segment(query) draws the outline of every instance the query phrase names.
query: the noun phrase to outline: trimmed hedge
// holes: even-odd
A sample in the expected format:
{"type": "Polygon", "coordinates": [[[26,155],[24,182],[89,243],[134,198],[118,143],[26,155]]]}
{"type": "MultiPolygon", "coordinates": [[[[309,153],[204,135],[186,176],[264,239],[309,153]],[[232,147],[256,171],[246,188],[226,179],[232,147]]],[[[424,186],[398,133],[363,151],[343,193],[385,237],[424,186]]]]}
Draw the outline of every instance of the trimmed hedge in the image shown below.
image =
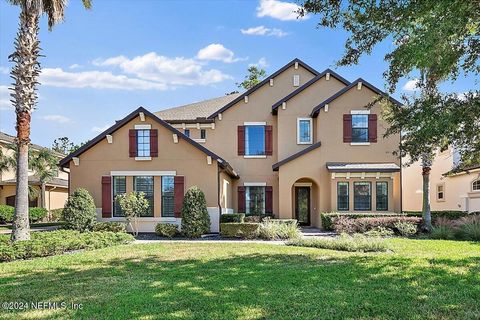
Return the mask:
{"type": "Polygon", "coordinates": [[[59,209],[54,209],[50,210],[50,216],[49,221],[53,222],[58,221],[62,221],[63,219],[63,208],[57,208],[59,209]]]}
{"type": "Polygon", "coordinates": [[[363,213],[333,212],[323,212],[319,214],[321,219],[323,229],[333,231],[333,219],[340,217],[345,217],[353,219],[371,217],[383,217],[398,216],[402,215],[395,213],[377,213],[367,212],[363,213]]]}
{"type": "Polygon", "coordinates": [[[133,236],[126,233],[100,232],[87,232],[81,233],[77,231],[69,230],[61,230],[49,232],[35,232],[31,234],[31,240],[21,241],[13,243],[9,241],[9,236],[5,235],[0,237],[0,261],[10,261],[20,259],[26,259],[56,255],[75,250],[89,250],[102,248],[117,245],[130,243],[134,240],[133,236]]]}
{"type": "Polygon", "coordinates": [[[125,223],[117,222],[95,222],[94,226],[93,227],[93,231],[100,232],[126,232],[126,225],[125,223]]]}
{"type": "Polygon", "coordinates": [[[220,219],[220,223],[241,223],[245,222],[245,214],[243,213],[229,213],[225,214],[221,214],[220,219]]]}
{"type": "MultiPolygon", "coordinates": [[[[0,223],[12,223],[13,221],[15,208],[11,206],[5,205],[0,205],[0,223]]],[[[48,212],[46,209],[38,207],[30,207],[29,210],[29,216],[30,222],[35,222],[41,220],[47,216],[48,212]]]]}
{"type": "Polygon", "coordinates": [[[254,238],[257,236],[260,225],[259,223],[220,223],[220,232],[221,236],[226,237],[234,237],[245,238],[249,239],[254,238]]]}
{"type": "Polygon", "coordinates": [[[397,234],[402,234],[404,230],[400,230],[396,227],[401,223],[403,224],[408,223],[412,224],[417,227],[421,224],[422,219],[417,217],[395,216],[390,217],[374,217],[358,218],[354,219],[346,217],[341,217],[334,219],[333,224],[333,229],[338,233],[346,233],[350,234],[359,233],[363,233],[379,228],[379,227],[386,228],[393,230],[397,234]]]}
{"type": "Polygon", "coordinates": [[[33,207],[29,208],[29,217],[31,222],[35,222],[41,220],[46,217],[48,213],[47,209],[38,207],[33,207]]]}
{"type": "MultiPolygon", "coordinates": [[[[431,211],[432,220],[434,220],[441,217],[446,218],[452,220],[456,220],[476,213],[469,213],[465,211],[443,210],[445,211],[431,211]]],[[[422,212],[420,211],[406,211],[402,212],[407,216],[420,217],[422,217],[422,212]]]]}
{"type": "Polygon", "coordinates": [[[383,252],[389,249],[387,244],[382,238],[368,237],[359,234],[355,234],[352,236],[343,234],[336,238],[313,238],[309,239],[301,238],[292,240],[286,243],[290,246],[310,247],[333,250],[355,252],[383,252]]]}
{"type": "Polygon", "coordinates": [[[179,233],[177,225],[168,223],[158,223],[155,228],[155,233],[160,236],[162,237],[166,237],[171,238],[173,237],[179,233]]]}

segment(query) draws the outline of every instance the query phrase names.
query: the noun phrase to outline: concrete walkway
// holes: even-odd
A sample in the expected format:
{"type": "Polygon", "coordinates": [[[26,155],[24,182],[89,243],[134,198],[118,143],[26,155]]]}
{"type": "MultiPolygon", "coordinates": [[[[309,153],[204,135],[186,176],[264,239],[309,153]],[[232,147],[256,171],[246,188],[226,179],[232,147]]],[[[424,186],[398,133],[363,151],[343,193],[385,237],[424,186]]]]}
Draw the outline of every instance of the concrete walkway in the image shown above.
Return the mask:
{"type": "MultiPolygon", "coordinates": [[[[32,232],[37,232],[52,231],[57,230],[59,226],[45,226],[41,227],[31,227],[30,230],[32,232]]],[[[0,234],[11,234],[12,230],[10,229],[2,229],[4,228],[0,229],[0,234]]]]}

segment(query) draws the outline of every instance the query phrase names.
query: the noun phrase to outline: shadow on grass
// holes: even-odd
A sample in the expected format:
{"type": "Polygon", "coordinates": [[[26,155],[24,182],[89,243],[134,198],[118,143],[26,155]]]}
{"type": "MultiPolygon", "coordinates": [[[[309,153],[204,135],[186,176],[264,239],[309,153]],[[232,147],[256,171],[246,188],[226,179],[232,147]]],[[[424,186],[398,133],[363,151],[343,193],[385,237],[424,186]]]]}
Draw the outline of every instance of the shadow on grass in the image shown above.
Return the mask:
{"type": "Polygon", "coordinates": [[[82,303],[84,308],[80,310],[63,310],[45,314],[45,318],[58,318],[133,319],[138,318],[173,319],[311,319],[349,318],[432,319],[444,318],[459,319],[480,319],[479,303],[480,297],[480,256],[456,260],[442,259],[423,260],[384,255],[351,256],[343,258],[323,258],[319,256],[290,253],[286,254],[257,254],[233,254],[228,257],[207,260],[193,259],[169,261],[172,257],[152,256],[124,259],[107,259],[93,268],[79,265],[48,268],[48,271],[19,272],[8,276],[0,276],[0,301],[64,301],[82,303]]]}

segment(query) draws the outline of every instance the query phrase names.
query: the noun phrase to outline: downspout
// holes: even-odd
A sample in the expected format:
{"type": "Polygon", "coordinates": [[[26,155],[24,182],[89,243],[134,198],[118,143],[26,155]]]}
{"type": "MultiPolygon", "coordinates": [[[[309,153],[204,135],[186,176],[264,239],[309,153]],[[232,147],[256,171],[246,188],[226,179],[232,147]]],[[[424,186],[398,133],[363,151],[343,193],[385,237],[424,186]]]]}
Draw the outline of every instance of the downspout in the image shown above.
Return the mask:
{"type": "Polygon", "coordinates": [[[219,210],[219,213],[221,216],[222,212],[221,202],[220,195],[220,173],[224,171],[220,168],[218,161],[217,162],[217,202],[219,210]]]}
{"type": "Polygon", "coordinates": [[[401,133],[400,134],[400,142],[399,147],[400,155],[399,153],[400,159],[400,214],[404,213],[403,212],[403,176],[404,170],[403,172],[402,154],[401,138],[402,140],[401,133]]]}

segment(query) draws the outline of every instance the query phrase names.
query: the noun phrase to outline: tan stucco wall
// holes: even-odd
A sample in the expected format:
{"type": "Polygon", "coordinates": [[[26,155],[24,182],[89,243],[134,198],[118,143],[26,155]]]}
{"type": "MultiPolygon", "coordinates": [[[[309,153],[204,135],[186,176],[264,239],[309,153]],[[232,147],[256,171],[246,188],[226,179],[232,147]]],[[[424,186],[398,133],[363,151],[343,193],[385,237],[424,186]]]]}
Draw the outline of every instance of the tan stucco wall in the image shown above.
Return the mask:
{"type": "Polygon", "coordinates": [[[66,188],[59,188],[47,187],[46,192],[46,208],[49,210],[57,209],[59,208],[63,208],[68,197],[68,189],[66,188]]]}
{"type": "MultiPolygon", "coordinates": [[[[148,117],[144,123],[137,117],[113,133],[113,144],[108,144],[106,139],[81,154],[79,166],[75,166],[72,160],[70,164],[71,192],[80,187],[86,188],[94,196],[96,207],[101,208],[101,176],[110,175],[110,171],[176,171],[176,174],[185,176],[185,188],[196,185],[204,192],[208,207],[218,207],[217,194],[217,164],[215,160],[208,166],[207,161],[207,155],[182,139],[176,144],[173,140],[172,132],[148,117]],[[149,123],[153,129],[158,129],[158,138],[159,152],[158,156],[150,161],[138,161],[129,157],[128,146],[129,142],[128,137],[129,129],[133,129],[135,125],[144,125],[149,123]]],[[[161,190],[160,177],[154,177],[154,216],[160,216],[160,200],[161,190]]],[[[133,177],[127,177],[127,192],[133,191],[133,177]]]]}

